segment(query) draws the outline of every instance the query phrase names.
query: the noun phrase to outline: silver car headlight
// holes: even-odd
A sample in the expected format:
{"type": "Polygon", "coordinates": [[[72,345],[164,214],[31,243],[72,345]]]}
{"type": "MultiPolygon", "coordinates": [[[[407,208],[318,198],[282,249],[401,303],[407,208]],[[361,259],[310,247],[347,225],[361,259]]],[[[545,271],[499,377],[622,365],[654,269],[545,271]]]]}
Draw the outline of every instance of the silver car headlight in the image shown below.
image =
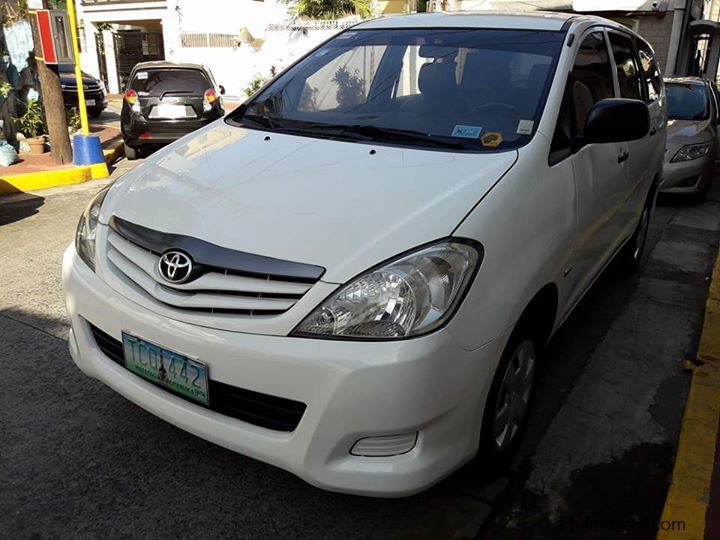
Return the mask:
{"type": "Polygon", "coordinates": [[[291,335],[321,338],[352,339],[395,339],[425,334],[441,326],[452,316],[469,287],[482,260],[483,254],[482,246],[474,241],[452,238],[419,248],[408,254],[402,255],[368,271],[343,286],[323,302],[307,317],[301,322],[291,335]]]}
{"type": "Polygon", "coordinates": [[[82,260],[94,271],[95,267],[95,253],[96,231],[99,220],[100,210],[105,197],[111,186],[107,186],[94,196],[82,214],[77,227],[75,242],[76,250],[82,260]]]}
{"type": "Polygon", "coordinates": [[[710,152],[713,143],[703,143],[701,144],[697,144],[687,145],[680,148],[670,161],[672,162],[678,162],[698,159],[705,156],[710,152]]]}

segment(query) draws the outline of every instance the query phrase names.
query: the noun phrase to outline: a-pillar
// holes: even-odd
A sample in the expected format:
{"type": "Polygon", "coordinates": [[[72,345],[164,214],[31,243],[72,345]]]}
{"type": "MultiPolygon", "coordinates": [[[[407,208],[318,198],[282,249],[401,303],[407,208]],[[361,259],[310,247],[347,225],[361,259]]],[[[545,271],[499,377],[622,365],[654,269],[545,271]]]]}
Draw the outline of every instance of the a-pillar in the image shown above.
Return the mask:
{"type": "Polygon", "coordinates": [[[706,64],[705,77],[710,80],[714,81],[717,79],[718,65],[720,58],[720,34],[714,33],[711,38],[709,49],[709,52],[706,64]]]}

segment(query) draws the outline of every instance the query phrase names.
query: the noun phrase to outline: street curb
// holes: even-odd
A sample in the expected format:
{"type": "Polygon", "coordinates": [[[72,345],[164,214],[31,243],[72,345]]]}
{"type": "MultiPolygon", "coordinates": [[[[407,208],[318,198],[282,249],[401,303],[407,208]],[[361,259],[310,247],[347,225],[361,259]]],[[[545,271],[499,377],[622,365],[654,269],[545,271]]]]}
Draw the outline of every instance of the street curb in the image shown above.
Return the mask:
{"type": "Polygon", "coordinates": [[[706,514],[710,501],[710,490],[713,471],[718,433],[718,421],[720,417],[720,252],[716,259],[707,299],[704,322],[697,355],[698,365],[693,369],[690,389],[684,412],[671,483],[665,503],[657,536],[658,540],[681,538],[703,540],[705,536],[706,514]],[[678,530],[672,523],[684,522],[684,530],[678,530]]]}
{"type": "Polygon", "coordinates": [[[67,168],[12,175],[0,176],[0,195],[39,190],[66,185],[78,184],[91,180],[109,177],[108,167],[123,156],[123,143],[121,139],[113,143],[103,150],[105,162],[98,164],[67,167],[67,168]]]}
{"type": "Polygon", "coordinates": [[[124,157],[124,144],[122,139],[111,144],[107,146],[109,147],[103,149],[103,152],[106,164],[109,167],[122,157],[124,157]]]}

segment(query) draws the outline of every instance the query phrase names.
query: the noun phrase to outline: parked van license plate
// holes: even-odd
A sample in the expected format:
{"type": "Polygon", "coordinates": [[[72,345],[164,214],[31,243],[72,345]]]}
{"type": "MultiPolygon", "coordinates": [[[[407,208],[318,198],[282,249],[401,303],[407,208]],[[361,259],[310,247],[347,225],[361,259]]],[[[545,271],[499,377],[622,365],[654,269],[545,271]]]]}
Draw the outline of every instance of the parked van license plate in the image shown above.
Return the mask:
{"type": "Polygon", "coordinates": [[[131,371],[150,381],[170,389],[182,395],[207,405],[209,404],[208,370],[207,365],[124,332],[122,334],[125,365],[131,371]]]}

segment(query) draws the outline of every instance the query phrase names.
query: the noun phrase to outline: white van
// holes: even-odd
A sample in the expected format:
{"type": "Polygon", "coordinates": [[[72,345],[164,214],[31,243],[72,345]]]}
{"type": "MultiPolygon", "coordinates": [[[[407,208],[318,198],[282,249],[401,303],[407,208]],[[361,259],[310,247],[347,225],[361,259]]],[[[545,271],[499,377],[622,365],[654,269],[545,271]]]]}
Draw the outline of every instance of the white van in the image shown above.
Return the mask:
{"type": "Polygon", "coordinates": [[[401,497],[425,489],[477,455],[488,461],[507,456],[517,444],[531,399],[535,372],[543,347],[613,257],[631,272],[638,267],[662,172],[666,118],[663,82],[648,43],[625,28],[604,19],[566,15],[426,14],[366,21],[334,37],[285,70],[236,111],[163,149],[94,198],[80,220],[76,241],[65,253],[63,276],[67,307],[71,317],[70,350],[77,367],[155,415],[212,442],[285,469],[324,489],[365,495],[401,497]]]}

